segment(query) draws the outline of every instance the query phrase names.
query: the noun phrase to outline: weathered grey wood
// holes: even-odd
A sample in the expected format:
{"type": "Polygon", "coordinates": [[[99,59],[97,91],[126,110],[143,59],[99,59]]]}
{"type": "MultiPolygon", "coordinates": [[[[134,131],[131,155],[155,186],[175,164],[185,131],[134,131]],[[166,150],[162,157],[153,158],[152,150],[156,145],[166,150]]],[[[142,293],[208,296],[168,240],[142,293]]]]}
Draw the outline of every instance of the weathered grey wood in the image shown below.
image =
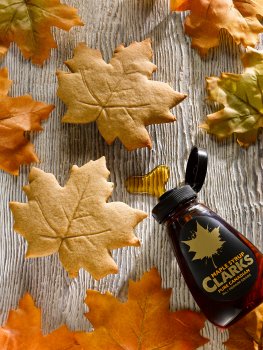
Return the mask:
{"type": "MultiPolygon", "coordinates": [[[[30,291],[43,313],[43,329],[47,332],[57,327],[63,322],[73,329],[88,329],[89,325],[82,314],[86,311],[83,301],[87,289],[92,288],[103,292],[108,290],[125,299],[128,277],[137,278],[154,265],[158,268],[163,279],[163,287],[173,287],[171,304],[173,309],[190,308],[196,311],[197,307],[184,282],[168,242],[165,231],[151,218],[150,212],[157,200],[144,195],[132,196],[125,191],[124,182],[127,176],[145,173],[161,163],[170,165],[172,174],[168,188],[183,181],[186,159],[193,144],[207,148],[210,156],[208,175],[205,187],[200,194],[200,198],[238,229],[261,249],[263,249],[262,229],[263,207],[262,182],[263,151],[262,134],[258,142],[247,150],[241,149],[232,138],[220,143],[197,128],[205,115],[214,109],[205,103],[205,77],[226,71],[238,73],[242,71],[239,55],[240,51],[229,38],[204,61],[190,46],[190,39],[184,35],[182,24],[186,14],[169,14],[169,0],[66,0],[78,9],[87,26],[73,29],[70,33],[54,30],[59,50],[53,50],[51,57],[43,67],[39,68],[24,60],[16,46],[12,47],[0,66],[7,66],[14,83],[11,94],[15,96],[30,93],[38,100],[56,104],[56,109],[45,125],[45,131],[32,137],[41,162],[38,166],[43,170],[54,173],[62,185],[66,181],[69,170],[73,164],[81,165],[105,154],[112,181],[117,185],[111,200],[119,200],[149,212],[149,218],[139,225],[137,232],[143,247],[120,249],[112,253],[120,268],[120,273],[97,282],[82,270],[78,279],[70,280],[62,268],[56,256],[24,261],[26,242],[12,231],[13,220],[8,207],[8,201],[26,201],[21,187],[26,184],[30,167],[22,167],[20,176],[16,178],[0,172],[0,218],[1,222],[0,249],[0,299],[1,321],[4,321],[11,307],[16,307],[19,299],[26,291],[30,291]],[[141,40],[149,36],[153,40],[154,60],[158,67],[155,79],[167,82],[177,90],[188,94],[188,98],[176,108],[177,122],[173,124],[148,127],[153,139],[153,149],[129,153],[117,142],[112,146],[107,146],[99,134],[95,125],[62,125],[60,121],[66,107],[56,96],[57,83],[55,73],[56,69],[65,69],[62,62],[71,57],[73,48],[80,42],[84,41],[92,47],[101,49],[106,60],[110,58],[115,47],[121,43],[129,44],[134,40],[141,40]]],[[[227,337],[227,332],[221,332],[208,323],[204,332],[212,341],[205,349],[224,349],[222,343],[227,337]]]]}

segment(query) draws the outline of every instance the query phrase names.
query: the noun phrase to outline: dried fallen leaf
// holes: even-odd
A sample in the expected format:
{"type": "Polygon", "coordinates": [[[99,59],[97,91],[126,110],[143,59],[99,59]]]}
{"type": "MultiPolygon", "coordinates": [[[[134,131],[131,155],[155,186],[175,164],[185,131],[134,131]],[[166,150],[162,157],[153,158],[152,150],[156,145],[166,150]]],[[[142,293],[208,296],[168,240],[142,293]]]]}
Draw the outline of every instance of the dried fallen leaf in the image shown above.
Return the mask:
{"type": "Polygon", "coordinates": [[[107,203],[108,198],[112,195],[113,184],[107,181],[109,173],[106,167],[105,158],[103,157],[95,161],[91,161],[81,167],[73,166],[69,179],[65,187],[60,187],[54,175],[46,173],[39,169],[33,168],[30,173],[29,180],[30,184],[23,188],[29,200],[27,204],[14,202],[10,204],[15,220],[14,229],[28,240],[27,257],[37,257],[46,256],[58,252],[61,261],[71,277],[76,277],[80,268],[84,268],[91,273],[94,278],[99,279],[111,273],[117,273],[118,269],[110,254],[109,250],[127,246],[140,246],[139,240],[133,233],[134,227],[147,216],[143,211],[136,210],[121,202],[115,202],[107,203]]]}
{"type": "Polygon", "coordinates": [[[257,140],[258,130],[263,127],[263,103],[262,99],[263,89],[263,82],[262,78],[263,72],[263,52],[248,48],[247,52],[242,59],[245,69],[243,74],[222,73],[221,77],[211,77],[207,78],[207,82],[208,98],[225,106],[225,108],[215,113],[208,115],[206,120],[200,127],[221,139],[236,133],[238,143],[242,146],[246,147],[257,140]]]}
{"type": "Polygon", "coordinates": [[[30,131],[39,131],[43,130],[41,126],[41,121],[47,119],[49,115],[54,108],[54,106],[33,100],[31,96],[27,95],[19,97],[8,97],[7,95],[11,82],[8,78],[7,68],[5,68],[0,70],[0,147],[0,168],[14,175],[18,175],[19,171],[19,166],[22,164],[29,164],[32,162],[38,162],[38,158],[34,151],[33,146],[25,136],[25,132],[30,131]]]}
{"type": "Polygon", "coordinates": [[[231,327],[229,329],[229,338],[224,344],[228,350],[263,350],[263,303],[261,305],[231,327]]]}
{"type": "Polygon", "coordinates": [[[222,29],[226,30],[233,38],[236,43],[246,46],[255,46],[258,42],[258,34],[263,32],[263,27],[260,22],[263,16],[263,5],[262,0],[182,0],[171,0],[171,10],[176,11],[184,11],[188,10],[192,12],[186,17],[185,24],[185,30],[186,34],[192,37],[192,46],[198,49],[199,53],[202,55],[206,55],[209,49],[219,45],[219,34],[222,29]]]}
{"type": "Polygon", "coordinates": [[[126,349],[133,350],[137,350],[141,349],[148,350],[156,349],[177,350],[193,350],[209,341],[200,335],[200,331],[204,326],[205,320],[204,316],[196,312],[185,310],[173,312],[169,311],[169,301],[171,294],[171,289],[165,290],[161,290],[161,279],[156,269],[153,269],[149,272],[145,273],[141,280],[137,282],[130,281],[129,286],[128,300],[124,304],[109,293],[103,295],[96,291],[90,290],[87,293],[86,302],[89,308],[87,317],[94,327],[94,332],[76,335],[77,340],[84,350],[99,350],[103,349],[118,350],[126,349]]]}
{"type": "Polygon", "coordinates": [[[59,83],[58,95],[68,107],[62,122],[73,123],[85,123],[96,122],[100,132],[108,144],[112,144],[118,137],[128,150],[144,147],[151,147],[152,143],[145,126],[156,123],[174,122],[175,118],[169,110],[183,100],[187,96],[173,90],[168,84],[149,80],[156,69],[155,65],[151,62],[152,52],[150,40],[148,39],[141,42],[135,42],[125,48],[122,44],[117,48],[109,64],[103,60],[100,51],[89,48],[84,44],[80,44],[75,50],[74,58],[65,63],[73,73],[57,72],[59,83]]]}
{"type": "Polygon", "coordinates": [[[11,42],[16,42],[26,59],[32,59],[33,63],[41,65],[49,57],[51,48],[56,48],[57,46],[51,32],[51,27],[56,27],[68,31],[74,26],[84,25],[77,14],[77,10],[66,5],[61,4],[59,0],[30,0],[26,1],[22,0],[1,0],[0,7],[0,57],[6,54],[11,42]]]}
{"type": "Polygon", "coordinates": [[[35,306],[31,296],[27,293],[20,301],[18,310],[11,310],[7,321],[4,327],[0,327],[0,346],[1,350],[82,350],[82,348],[77,342],[75,338],[75,333],[68,330],[67,326],[63,326],[51,333],[45,336],[41,333],[41,311],[35,306]]]}

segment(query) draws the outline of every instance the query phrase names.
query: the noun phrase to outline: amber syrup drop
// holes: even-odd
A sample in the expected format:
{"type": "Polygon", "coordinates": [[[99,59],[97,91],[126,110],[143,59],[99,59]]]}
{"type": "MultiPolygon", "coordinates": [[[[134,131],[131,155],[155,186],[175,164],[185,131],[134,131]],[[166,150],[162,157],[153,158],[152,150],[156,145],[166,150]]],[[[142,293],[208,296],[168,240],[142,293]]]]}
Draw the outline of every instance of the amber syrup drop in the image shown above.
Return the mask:
{"type": "Polygon", "coordinates": [[[159,197],[165,192],[165,186],[169,178],[170,174],[170,170],[168,166],[164,165],[160,165],[155,168],[150,172],[142,176],[133,176],[128,178],[125,182],[125,186],[128,192],[133,194],[144,193],[154,196],[159,197]]]}

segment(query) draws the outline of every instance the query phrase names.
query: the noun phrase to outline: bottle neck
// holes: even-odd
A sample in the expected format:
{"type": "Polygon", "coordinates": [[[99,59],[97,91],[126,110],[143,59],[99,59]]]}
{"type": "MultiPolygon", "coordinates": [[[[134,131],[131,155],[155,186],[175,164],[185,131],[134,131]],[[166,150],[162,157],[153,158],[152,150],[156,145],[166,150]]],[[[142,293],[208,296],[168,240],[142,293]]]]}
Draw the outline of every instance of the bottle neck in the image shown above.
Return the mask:
{"type": "Polygon", "coordinates": [[[169,222],[169,221],[173,220],[174,217],[177,217],[184,216],[185,213],[189,211],[190,208],[194,206],[199,204],[197,199],[198,198],[194,197],[185,202],[178,205],[169,213],[163,222],[164,224],[168,224],[169,222]]]}

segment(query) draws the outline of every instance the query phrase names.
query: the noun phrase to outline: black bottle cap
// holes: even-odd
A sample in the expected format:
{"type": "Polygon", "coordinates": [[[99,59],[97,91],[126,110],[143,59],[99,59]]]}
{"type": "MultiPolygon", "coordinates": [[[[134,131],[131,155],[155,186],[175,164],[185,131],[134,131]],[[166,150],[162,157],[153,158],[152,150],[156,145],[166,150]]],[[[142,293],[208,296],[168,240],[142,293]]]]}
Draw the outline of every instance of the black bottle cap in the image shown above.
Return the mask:
{"type": "Polygon", "coordinates": [[[200,191],[205,180],[207,169],[207,154],[205,150],[199,149],[197,147],[193,147],[190,154],[187,165],[186,172],[185,181],[185,185],[181,187],[170,190],[164,193],[159,199],[159,203],[153,208],[152,213],[153,217],[161,224],[168,216],[177,206],[197,197],[197,192],[200,191]]]}
{"type": "Polygon", "coordinates": [[[185,184],[189,184],[196,192],[200,191],[204,183],[206,176],[207,170],[208,156],[206,151],[202,149],[198,149],[197,147],[193,147],[190,153],[187,164],[186,171],[185,180],[185,184]]]}

